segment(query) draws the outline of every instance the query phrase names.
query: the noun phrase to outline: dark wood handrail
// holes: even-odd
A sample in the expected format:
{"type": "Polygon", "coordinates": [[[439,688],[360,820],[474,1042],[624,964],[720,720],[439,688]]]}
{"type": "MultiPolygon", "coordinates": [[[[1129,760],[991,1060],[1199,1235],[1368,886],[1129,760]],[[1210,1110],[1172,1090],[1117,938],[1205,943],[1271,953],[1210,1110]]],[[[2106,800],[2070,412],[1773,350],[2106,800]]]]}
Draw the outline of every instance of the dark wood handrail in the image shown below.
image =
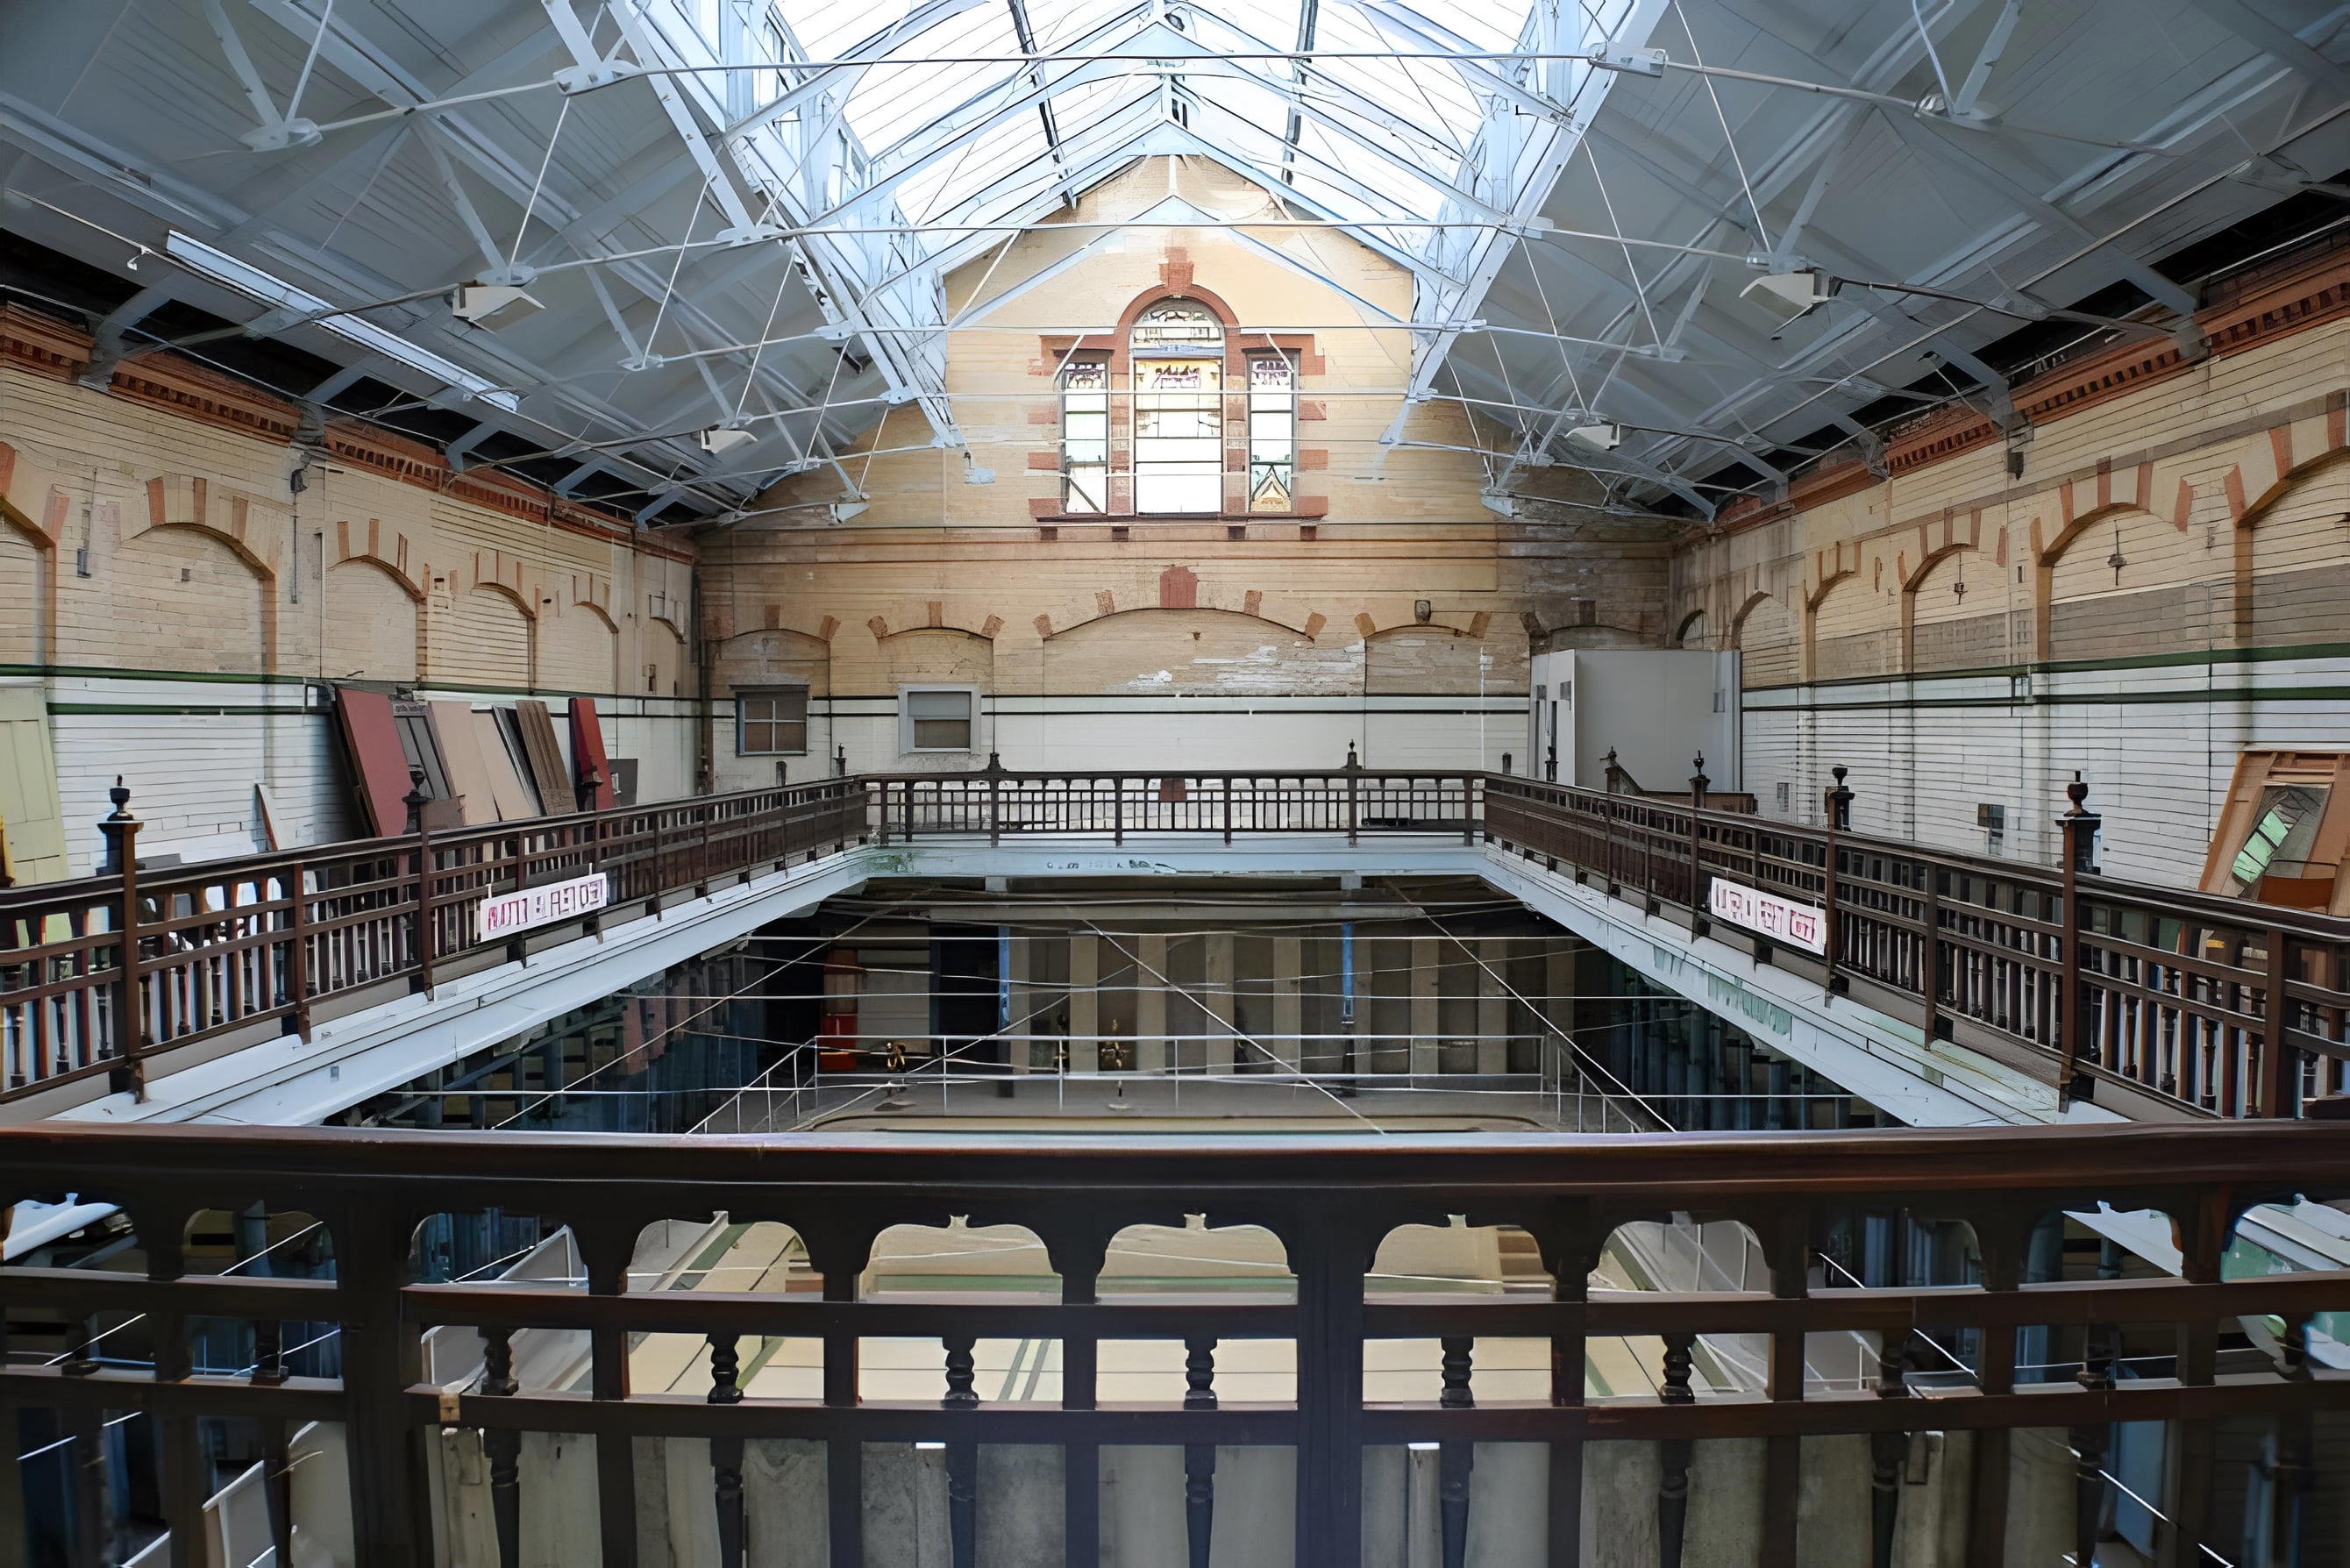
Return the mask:
{"type": "Polygon", "coordinates": [[[139,873],[134,896],[113,876],[0,890],[0,1102],[103,1073],[135,1092],[154,1053],[274,1021],[304,1034],[317,999],[401,981],[429,987],[439,965],[483,948],[471,910],[482,897],[561,876],[607,871],[616,903],[650,903],[868,839],[1096,837],[1114,843],[1153,835],[1367,834],[1494,841],[1820,981],[1922,1030],[2012,1060],[2045,1059],[2064,1097],[2116,1096],[2173,1116],[2294,1116],[2306,1097],[2350,1090],[2350,919],[1945,851],[1679,803],[1470,771],[1411,769],[1015,770],[994,767],[948,774],[888,773],[432,834],[430,879],[419,879],[417,837],[362,840],[139,873]],[[1712,916],[1708,891],[1722,877],[1821,911],[1832,950],[1818,955],[1712,916]]]}
{"type": "MultiPolygon", "coordinates": [[[[1069,1563],[1095,1564],[1095,1463],[1103,1444],[1268,1445],[1295,1449],[1298,1561],[1320,1568],[1360,1562],[1365,1446],[1543,1442],[1555,1477],[1579,1478],[1589,1440],[1660,1443],[1659,1511],[1678,1508],[1696,1438],[1761,1440],[1767,1496],[1795,1490],[1804,1436],[1973,1430],[1974,1528],[1999,1541],[2012,1429],[2069,1428],[2085,1529],[2095,1529],[2108,1424],[2271,1416],[2303,1436],[2318,1414],[2350,1409],[2350,1376],[2311,1362],[2306,1324],[2338,1300],[2342,1273],[2222,1280],[2220,1263],[2243,1210],[2260,1201],[2350,1198],[2350,1137],[2328,1124],[2116,1126],[1773,1134],[1356,1136],[931,1137],[812,1136],[674,1137],[49,1123],[0,1129],[0,1203],[72,1193],[120,1206],[148,1258],[145,1274],[0,1268],[13,1321],[27,1324],[142,1311],[172,1329],[193,1314],[280,1315],[340,1325],[340,1377],[195,1375],[159,1340],[153,1366],[0,1364],[0,1403],[59,1409],[70,1434],[114,1410],[153,1414],[166,1472],[193,1460],[199,1415],[344,1424],[361,1568],[411,1568],[430,1553],[416,1533],[430,1490],[424,1444],[437,1428],[476,1428],[491,1449],[523,1430],[596,1435],[597,1515],[608,1560],[629,1561],[639,1482],[635,1437],[710,1438],[720,1521],[741,1503],[742,1440],[788,1437],[830,1444],[821,1509],[835,1546],[856,1542],[866,1522],[860,1443],[944,1443],[979,1516],[992,1506],[971,1451],[993,1443],[1052,1445],[1066,1456],[1069,1563]],[[1182,1224],[1187,1214],[1272,1231],[1295,1281],[1295,1303],[1252,1292],[1099,1293],[1106,1251],[1125,1226],[1182,1224]],[[717,1218],[790,1226],[823,1282],[820,1294],[640,1289],[628,1272],[647,1225],[717,1218]],[[859,1284],[882,1231],[948,1220],[1027,1228],[1050,1259],[1051,1292],[868,1292],[859,1284]],[[1454,1216],[1524,1230],[1555,1282],[1547,1294],[1380,1293],[1368,1268],[1388,1232],[1454,1216]],[[1675,1214],[1747,1226],[1767,1266],[1762,1290],[1594,1290],[1589,1272],[1619,1227],[1675,1214]],[[1835,1225],[1893,1206],[1966,1224],[1982,1264],[1978,1284],[1829,1289],[1815,1251],[1835,1225]],[[411,1280],[418,1222],[491,1208],[568,1229],[587,1286],[411,1280]],[[2053,1215],[2099,1205],[2167,1213],[2183,1262],[2179,1278],[2028,1280],[2029,1236],[2053,1215]],[[335,1278],[286,1282],[188,1276],[179,1241],[197,1214],[254,1207],[313,1217],[330,1236],[335,1278]],[[1187,1397],[1097,1408],[1097,1345],[1111,1338],[1180,1339],[1194,1348],[1187,1397]],[[1062,1398],[1000,1403],[964,1394],[976,1338],[1051,1338],[1061,1345],[1062,1398]],[[860,1398],[858,1344],[882,1336],[938,1343],[950,1394],[943,1403],[860,1398]],[[1216,1407],[1212,1346],[1256,1337],[1295,1345],[1295,1402],[1216,1407]],[[718,1398],[633,1396],[627,1380],[632,1334],[702,1336],[718,1398]],[[821,1397],[750,1397],[733,1384],[740,1335],[821,1340],[821,1397]],[[584,1333],[590,1360],[588,1397],[500,1383],[516,1332],[584,1333]],[[1480,1335],[1546,1341],[1552,1370],[1546,1399],[1479,1400],[1469,1383],[1480,1335]],[[1373,1340],[1439,1341],[1445,1355],[1440,1399],[1368,1403],[1366,1349],[1373,1340]],[[1658,1397],[1590,1394],[1583,1369],[1593,1335],[1662,1339],[1658,1397]],[[1703,1401],[1690,1397],[1691,1347],[1726,1334],[1763,1337],[1768,1383],[1703,1401]],[[490,1364],[453,1390],[414,1381],[421,1334],[451,1324],[482,1331],[490,1364]],[[1874,1391],[1815,1386],[1805,1372],[1806,1335],[1856,1334],[1874,1391]],[[2079,1376],[2031,1384],[2017,1377],[2016,1330],[2056,1324],[2079,1376]],[[1940,1349],[1939,1398],[1910,1397],[1903,1357],[1919,1335],[1940,1349]],[[2272,1350],[2222,1352],[2222,1324],[2253,1317],[2283,1322],[2272,1350]],[[2164,1347],[2163,1363],[2116,1382],[2121,1328],[2164,1347]]],[[[2213,1478],[2208,1445],[2150,1500],[2168,1521],[2208,1521],[2213,1478]]],[[[1760,1561],[1798,1562],[1795,1510],[1763,1507],[1760,1561]]],[[[182,1541],[200,1538],[202,1490],[165,1489],[163,1512],[182,1541]]],[[[492,1497],[510,1521],[520,1479],[492,1463],[492,1497]]],[[[1213,1496],[1212,1465],[1187,1470],[1191,1497],[1213,1496]]],[[[967,1513],[951,1524],[960,1560],[976,1528],[967,1513]]],[[[1876,1517],[1881,1552],[1897,1521],[1876,1517]]]]}

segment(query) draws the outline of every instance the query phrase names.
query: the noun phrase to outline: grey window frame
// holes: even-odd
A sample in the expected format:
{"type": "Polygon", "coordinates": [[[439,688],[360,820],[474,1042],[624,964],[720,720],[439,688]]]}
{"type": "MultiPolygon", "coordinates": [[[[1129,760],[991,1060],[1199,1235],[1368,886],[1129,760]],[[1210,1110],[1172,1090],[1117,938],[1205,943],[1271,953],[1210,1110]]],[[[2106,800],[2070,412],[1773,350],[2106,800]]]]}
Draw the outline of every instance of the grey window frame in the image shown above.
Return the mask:
{"type": "Polygon", "coordinates": [[[737,756],[797,756],[808,754],[811,689],[807,682],[781,681],[734,688],[733,694],[735,704],[736,752],[737,756]],[[745,711],[750,701],[768,699],[787,691],[800,693],[800,711],[801,744],[796,748],[751,749],[747,744],[747,730],[753,722],[775,724],[788,722],[774,718],[754,721],[745,711]]]}
{"type": "Polygon", "coordinates": [[[970,754],[981,750],[982,701],[979,686],[951,681],[907,683],[898,688],[899,748],[900,754],[970,754]],[[960,746],[919,746],[915,744],[915,718],[910,699],[915,693],[952,692],[965,695],[969,704],[966,743],[960,746]]]}

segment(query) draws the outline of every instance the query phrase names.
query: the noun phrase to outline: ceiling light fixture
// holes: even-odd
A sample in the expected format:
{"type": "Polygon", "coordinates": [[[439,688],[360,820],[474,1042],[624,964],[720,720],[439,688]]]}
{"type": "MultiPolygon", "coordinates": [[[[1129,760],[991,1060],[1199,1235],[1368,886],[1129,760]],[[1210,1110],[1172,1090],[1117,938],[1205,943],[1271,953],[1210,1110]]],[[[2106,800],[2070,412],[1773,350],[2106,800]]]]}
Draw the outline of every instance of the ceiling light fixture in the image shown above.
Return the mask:
{"type": "Polygon", "coordinates": [[[1752,281],[1740,292],[1742,300],[1761,292],[1766,306],[1779,313],[1781,331],[1835,296],[1843,282],[1814,268],[1808,267],[1769,273],[1752,281]]]}
{"type": "Polygon", "coordinates": [[[451,312],[460,322],[491,330],[503,329],[545,308],[525,287],[536,275],[531,267],[503,268],[460,286],[448,296],[451,312]]]}
{"type": "Polygon", "coordinates": [[[697,440],[703,451],[714,456],[719,456],[759,439],[757,432],[736,426],[720,425],[698,431],[697,440]]]}
{"type": "Polygon", "coordinates": [[[2177,338],[2190,362],[2208,354],[2208,343],[2199,327],[2189,318],[2168,325],[2128,319],[2048,305],[2025,294],[2011,293],[1995,301],[1917,284],[1837,276],[1813,266],[1770,272],[1752,281],[1740,294],[1742,299],[1761,291],[1769,306],[1783,313],[1780,327],[1771,335],[1775,340],[1785,328],[1849,286],[1939,300],[2025,321],[2064,320],[2110,329],[2177,338]]]}
{"type": "Polygon", "coordinates": [[[483,402],[512,412],[519,408],[520,397],[386,329],[350,314],[335,314],[336,306],[269,273],[175,230],[167,234],[165,253],[194,273],[268,306],[272,317],[286,318],[274,331],[296,325],[313,325],[432,377],[483,402]]]}

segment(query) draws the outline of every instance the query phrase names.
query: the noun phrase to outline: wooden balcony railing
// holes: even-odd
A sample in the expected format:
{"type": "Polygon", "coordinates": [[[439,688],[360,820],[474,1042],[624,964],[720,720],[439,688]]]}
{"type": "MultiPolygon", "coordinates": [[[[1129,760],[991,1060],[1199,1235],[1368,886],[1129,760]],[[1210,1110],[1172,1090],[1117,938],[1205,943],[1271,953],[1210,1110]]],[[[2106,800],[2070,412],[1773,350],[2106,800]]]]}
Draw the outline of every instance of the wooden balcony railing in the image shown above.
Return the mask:
{"type": "Polygon", "coordinates": [[[2097,819],[2075,807],[2063,869],[1952,855],[1837,831],[1496,776],[1482,790],[1486,836],[1656,909],[1673,908],[1692,929],[1749,946],[1758,955],[1919,1026],[1928,1039],[1950,1039],[2043,1073],[2054,1066],[2061,1095],[2134,1096],[2182,1115],[2298,1116],[2305,1100],[2350,1090],[2350,920],[2263,904],[2119,883],[2087,869],[2097,819]],[[1818,954],[1710,915],[1717,882],[1771,894],[1816,912],[1826,950],[1818,954]]]}
{"type": "MultiPolygon", "coordinates": [[[[1759,1445],[1751,1520],[1756,1562],[1806,1560],[1798,1548],[1807,1438],[1866,1434],[1882,1482],[1829,1489],[1817,1506],[1868,1522],[1881,1563],[1901,1525],[1902,1433],[1935,1431],[1971,1445],[1967,1562],[2091,1560],[2115,1423],[2166,1423],[2167,1480],[2142,1497],[2161,1521],[2163,1563],[2229,1561],[2243,1521],[2214,1517],[2221,1419],[2272,1424],[2278,1530],[2342,1480],[2310,1475],[2314,1422],[2350,1407],[2338,1344],[2313,1349],[2312,1317],[2350,1302],[2350,1272],[2221,1278],[2239,1216],[2258,1201],[2350,1197],[2350,1139],[2325,1123],[1657,1136],[632,1138],[47,1123],[0,1130],[0,1204],[68,1193],[119,1205],[134,1227],[144,1272],[0,1268],[18,1350],[0,1367],[0,1404],[56,1411],[84,1489],[106,1485],[104,1422],[121,1412],[152,1417],[161,1516],[175,1534],[172,1562],[202,1563],[200,1417],[248,1419],[273,1451],[298,1423],[341,1423],[360,1568],[411,1568],[432,1560],[432,1433],[467,1428],[488,1454],[486,1491],[508,1565],[533,1515],[517,1433],[585,1434],[594,1439],[594,1531],[607,1568],[637,1562],[640,1501],[714,1516],[718,1568],[741,1568],[745,1442],[793,1438],[820,1444],[823,1481],[753,1501],[841,1568],[868,1557],[866,1444],[944,1446],[951,1562],[968,1566],[1002,1512],[1051,1498],[1055,1529],[1030,1519],[1024,1539],[1059,1540],[1020,1565],[1095,1567],[1104,1521],[1098,1466],[1105,1445],[1181,1448],[1181,1496],[1161,1500],[1162,1531],[1190,1532],[1193,1563],[1213,1527],[1218,1449],[1287,1450],[1294,1457],[1295,1562],[1352,1568],[1364,1560],[1366,1449],[1436,1445],[1446,1476],[1442,1562],[1485,1527],[1472,1510],[1471,1466],[1499,1459],[1491,1445],[1546,1445],[1547,1498],[1486,1497],[1474,1510],[1532,1510],[1540,1561],[1581,1562],[1592,1509],[1607,1539],[1629,1532],[1660,1542],[1657,1561],[1674,1568],[1695,1514],[1719,1532],[1737,1465],[1691,1501],[1697,1439],[1759,1445]],[[1103,1294],[1107,1251],[1123,1227],[1261,1226],[1283,1249],[1295,1293],[1103,1294]],[[716,1215],[788,1226],[804,1243],[820,1291],[633,1287],[629,1273],[647,1226],[716,1215]],[[1025,1226],[1050,1260],[1045,1292],[867,1293],[859,1278],[890,1227],[1025,1226]],[[1767,1267],[1765,1290],[1694,1293],[1593,1289],[1589,1273],[1619,1225],[1682,1214],[1751,1231],[1767,1267]],[[1555,1283],[1534,1293],[1380,1293],[1367,1279],[1382,1237],[1402,1225],[1471,1224],[1523,1230],[1555,1283]],[[1862,1210],[1928,1214],[1970,1230],[1980,1282],[1885,1289],[1825,1288],[1817,1248],[1862,1210]],[[421,1283],[410,1276],[419,1224],[439,1215],[494,1210],[567,1228],[585,1279],[421,1283]],[[2029,1238],[2053,1215],[2109,1205],[2168,1217],[2182,1277],[2031,1280],[2029,1238]],[[266,1210],[323,1224],[336,1277],[313,1282],[186,1273],[181,1240],[201,1212],[266,1210]],[[2008,1560],[2010,1434],[2056,1449],[2078,1513],[2008,1560]],[[1107,1341],[1180,1340],[1188,1347],[1186,1392],[1164,1402],[1109,1406],[1097,1397],[1107,1341]],[[1057,1341],[1061,1397],[998,1398],[974,1386],[972,1346],[980,1339],[1057,1341]],[[900,1401],[860,1397],[860,1344],[929,1341],[945,1397],[900,1401]],[[788,1398],[748,1394],[740,1348],[793,1338],[821,1342],[820,1393],[788,1398]],[[707,1396],[631,1388],[633,1337],[695,1335],[710,1367],[707,1396]],[[1441,1346],[1440,1393],[1432,1400],[1373,1403],[1364,1377],[1383,1340],[1441,1346]],[[1219,1395],[1217,1347],[1254,1339],[1293,1345],[1294,1398],[1219,1395]],[[1513,1338],[1547,1346],[1547,1391],[1510,1402],[1474,1390],[1478,1343],[1513,1338]],[[567,1330],[587,1339],[577,1380],[542,1387],[516,1382],[515,1335],[567,1330]],[[244,1319],[257,1348],[249,1376],[195,1371],[186,1350],[190,1320],[244,1319]],[[1607,1336],[1649,1358],[1655,1393],[1602,1395],[1586,1386],[1586,1345],[1607,1336]],[[1726,1389],[1691,1376],[1700,1335],[1763,1345],[1762,1387],[1726,1389]],[[329,1324],[340,1338],[340,1378],[289,1376],[276,1326],[329,1324]],[[1648,1490],[1586,1485],[1588,1444],[1656,1444],[1648,1490]],[[711,1469],[665,1490],[639,1477],[651,1449],[632,1439],[706,1438],[711,1469]],[[1863,1374],[1850,1387],[1806,1383],[1806,1335],[1861,1343],[1863,1374]],[[1058,1484],[992,1492],[987,1449],[1052,1455],[1058,1484]],[[479,1330],[483,1349],[428,1381],[423,1334],[439,1326],[479,1330]],[[132,1366],[92,1349],[129,1317],[148,1348],[132,1366]],[[2046,1377],[2019,1376],[2019,1329],[2044,1328],[2046,1377]],[[1913,1377],[1904,1371],[1931,1338],[1960,1376],[1913,1377]],[[43,1332],[64,1351],[30,1357],[20,1347],[43,1332]]],[[[444,1449],[442,1499],[451,1510],[456,1449],[444,1449]]],[[[776,1538],[753,1543],[751,1561],[780,1561],[776,1538]]]]}
{"type": "Polygon", "coordinates": [[[133,1091],[154,1054],[255,1026],[305,1033],[317,1002],[396,981],[424,989],[453,961],[489,962],[504,942],[481,938],[475,908],[488,896],[602,870],[615,905],[655,900],[868,841],[895,844],[928,838],[1127,842],[1135,836],[1404,836],[1495,843],[1622,895],[1943,1038],[2056,1081],[2064,1096],[2105,1096],[2130,1113],[2291,1117],[2307,1099],[2350,1090],[2350,921],[2310,911],[2121,883],[2094,873],[2092,815],[2074,814],[2062,869],[1956,855],[1654,798],[1469,772],[1022,773],[993,767],[961,774],[877,775],[0,891],[0,1103],[99,1074],[133,1091]],[[1786,900],[1819,927],[1821,952],[1711,913],[1716,885],[1786,900]]]}
{"type": "MultiPolygon", "coordinates": [[[[604,873],[613,904],[650,900],[847,846],[866,834],[866,790],[860,781],[836,781],[389,839],[357,841],[150,871],[136,868],[136,825],[120,801],[108,835],[124,846],[121,874],[0,890],[0,1103],[102,1074],[134,1092],[157,1053],[274,1022],[307,1037],[317,1002],[394,981],[430,991],[439,966],[509,943],[481,937],[475,909],[486,896],[604,873]]],[[[566,924],[594,929],[594,914],[566,924]]]]}

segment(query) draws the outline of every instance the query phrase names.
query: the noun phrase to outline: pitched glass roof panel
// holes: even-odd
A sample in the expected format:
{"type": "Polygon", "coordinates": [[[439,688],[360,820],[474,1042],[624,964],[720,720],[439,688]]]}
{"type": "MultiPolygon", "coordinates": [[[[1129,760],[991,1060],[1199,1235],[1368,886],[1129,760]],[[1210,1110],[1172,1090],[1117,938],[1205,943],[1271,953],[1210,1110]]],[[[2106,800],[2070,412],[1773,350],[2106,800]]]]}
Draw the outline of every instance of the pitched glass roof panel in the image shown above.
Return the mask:
{"type": "MultiPolygon", "coordinates": [[[[1482,61],[1467,67],[1445,51],[1513,52],[1530,36],[1530,7],[1557,0],[1456,0],[1425,12],[1385,0],[772,0],[773,14],[810,62],[873,58],[881,64],[784,75],[786,88],[823,79],[828,108],[806,110],[847,130],[857,144],[851,176],[827,197],[888,196],[891,220],[917,224],[1013,212],[1058,190],[1067,173],[1116,150],[1107,138],[1138,139],[1169,121],[1270,183],[1284,182],[1333,217],[1389,223],[1443,217],[1484,163],[1478,148],[1497,117],[1513,112],[1492,78],[1534,82],[1544,69],[1532,62],[1482,61]],[[1301,6],[1312,5],[1310,29],[1301,34],[1301,6]],[[1313,58],[1284,58],[1305,46],[1313,58]]],[[[1422,249],[1436,236],[1385,227],[1378,238],[1422,249]]],[[[1603,0],[1599,12],[1621,11],[1630,0],[1603,0]]],[[[866,221],[885,222],[884,212],[859,207],[866,221]]],[[[935,251],[956,236],[924,240],[935,251]]]]}

